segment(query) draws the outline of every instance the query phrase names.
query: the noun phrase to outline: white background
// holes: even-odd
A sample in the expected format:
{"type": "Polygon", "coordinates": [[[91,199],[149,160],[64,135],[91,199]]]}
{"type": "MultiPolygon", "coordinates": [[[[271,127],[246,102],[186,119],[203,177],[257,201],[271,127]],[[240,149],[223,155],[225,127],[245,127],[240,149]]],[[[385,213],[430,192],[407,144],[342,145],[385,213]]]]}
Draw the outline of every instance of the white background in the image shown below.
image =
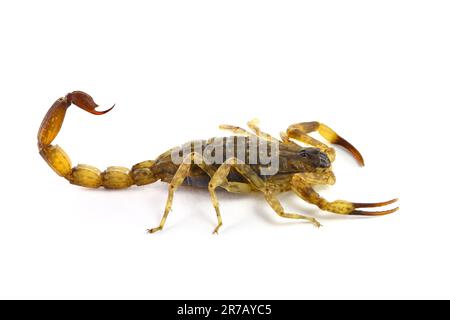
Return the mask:
{"type": "Polygon", "coordinates": [[[63,1],[7,1],[0,4],[1,166],[0,237],[0,298],[212,298],[287,298],[450,298],[448,176],[447,115],[450,99],[450,5],[444,1],[63,1]],[[373,218],[347,218],[322,212],[291,195],[281,197],[288,211],[309,214],[318,218],[324,226],[319,230],[306,223],[280,219],[259,196],[219,195],[225,224],[219,236],[211,236],[216,220],[207,191],[183,189],[178,191],[164,232],[149,236],[144,229],[158,225],[166,199],[166,185],[161,183],[122,191],[87,190],[69,184],[54,173],[37,154],[36,135],[41,120],[54,100],[72,90],[88,91],[104,109],[116,102],[116,110],[102,117],[94,117],[74,107],[70,108],[62,131],[55,142],[63,146],[75,163],[88,163],[103,169],[110,165],[127,165],[153,158],[169,148],[192,139],[223,135],[216,127],[224,122],[244,126],[247,121],[258,116],[264,129],[276,135],[292,123],[317,120],[327,124],[359,148],[367,163],[363,169],[341,148],[334,166],[338,184],[318,189],[325,198],[365,202],[400,198],[400,211],[390,216],[373,218]]]}

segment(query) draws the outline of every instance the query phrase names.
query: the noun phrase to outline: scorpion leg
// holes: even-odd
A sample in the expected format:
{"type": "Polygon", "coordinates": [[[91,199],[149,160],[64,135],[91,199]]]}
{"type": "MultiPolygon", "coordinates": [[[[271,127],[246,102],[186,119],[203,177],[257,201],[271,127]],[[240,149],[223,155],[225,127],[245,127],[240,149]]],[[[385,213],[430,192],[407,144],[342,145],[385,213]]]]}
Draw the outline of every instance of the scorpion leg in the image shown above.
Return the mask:
{"type": "Polygon", "coordinates": [[[335,150],[331,148],[325,144],[309,136],[308,133],[315,132],[317,131],[321,136],[331,143],[339,145],[343,147],[349,151],[358,162],[362,166],[364,166],[364,160],[362,156],[358,150],[350,143],[340,136],[330,128],[322,123],[316,122],[305,122],[292,125],[287,129],[287,137],[295,139],[313,146],[318,148],[325,152],[329,157],[332,162],[335,158],[335,150]]]}
{"type": "MultiPolygon", "coordinates": [[[[237,171],[247,180],[248,180],[252,187],[264,193],[266,200],[278,215],[284,218],[297,219],[302,219],[307,220],[313,223],[317,226],[321,225],[313,218],[298,214],[285,213],[279,201],[275,195],[276,191],[271,189],[253,170],[250,166],[244,164],[236,158],[231,158],[219,167],[209,183],[209,188],[213,203],[219,218],[220,216],[220,210],[218,201],[214,191],[219,186],[226,188],[227,186],[227,182],[226,178],[230,172],[232,167],[237,171]]],[[[222,224],[220,219],[219,223],[213,233],[217,233],[222,224]]]]}
{"type": "MultiPolygon", "coordinates": [[[[169,185],[169,193],[165,208],[164,214],[158,227],[146,230],[150,233],[154,233],[163,229],[165,223],[172,206],[174,194],[176,190],[183,182],[188,175],[193,164],[197,165],[211,177],[216,176],[213,167],[207,165],[200,154],[193,152],[184,158],[183,162],[178,169],[169,185]]],[[[249,184],[234,182],[229,182],[225,178],[223,188],[230,192],[239,193],[251,192],[252,188],[249,184]]],[[[210,190],[214,206],[216,209],[217,203],[213,199],[217,199],[215,192],[210,190]]],[[[219,225],[222,225],[222,219],[217,209],[216,210],[219,225]]]]}
{"type": "Polygon", "coordinates": [[[248,127],[259,137],[261,137],[269,141],[278,141],[277,139],[273,137],[269,134],[262,131],[261,130],[259,126],[260,123],[258,119],[254,118],[256,119],[253,119],[247,123],[248,127]]]}
{"type": "Polygon", "coordinates": [[[399,199],[395,199],[383,202],[373,203],[354,203],[342,200],[338,200],[330,202],[321,197],[301,176],[296,174],[292,179],[291,184],[293,192],[295,193],[304,200],[312,204],[317,205],[320,209],[338,214],[347,215],[354,215],[377,216],[390,214],[398,210],[398,207],[392,209],[381,211],[370,211],[356,210],[359,208],[363,208],[382,207],[394,203],[399,199]]]}
{"type": "Polygon", "coordinates": [[[212,177],[208,186],[208,189],[210,193],[211,200],[213,204],[216,214],[218,221],[218,223],[213,232],[213,234],[218,234],[219,229],[223,224],[216,192],[215,193],[216,188],[220,186],[229,192],[238,193],[248,193],[253,190],[250,184],[235,182],[229,182],[227,178],[229,171],[226,166],[222,165],[216,172],[212,177]]]}
{"type": "Polygon", "coordinates": [[[149,233],[154,233],[163,229],[165,223],[167,219],[168,215],[171,210],[174,194],[177,188],[182,184],[185,179],[189,174],[191,166],[194,161],[199,167],[209,174],[211,174],[204,164],[202,156],[199,154],[194,152],[185,157],[182,164],[178,168],[174,176],[173,177],[168,189],[169,192],[163,216],[158,227],[153,228],[146,231],[149,233]]]}
{"type": "Polygon", "coordinates": [[[261,131],[259,127],[259,120],[257,119],[253,119],[247,123],[248,127],[254,132],[249,132],[249,131],[240,127],[231,125],[220,125],[219,128],[223,130],[226,130],[234,133],[235,134],[246,136],[256,136],[264,139],[270,141],[277,141],[277,139],[266,133],[261,131]]]}
{"type": "Polygon", "coordinates": [[[212,202],[215,209],[218,220],[218,224],[214,230],[212,234],[218,234],[218,231],[222,225],[222,221],[218,199],[215,191],[217,187],[221,186],[227,190],[230,188],[230,182],[228,182],[227,178],[230,173],[231,168],[233,167],[246,179],[253,185],[258,189],[262,189],[264,187],[264,183],[253,171],[249,166],[242,164],[238,164],[241,162],[236,158],[230,158],[224,163],[220,166],[212,177],[208,186],[211,197],[212,202]]]}
{"type": "MultiPolygon", "coordinates": [[[[232,166],[236,164],[238,160],[235,158],[231,158],[220,166],[212,177],[209,183],[208,187],[209,193],[210,191],[211,200],[215,209],[217,218],[218,220],[218,224],[214,230],[212,234],[218,234],[218,231],[222,225],[222,221],[218,199],[215,191],[217,187],[221,186],[227,190],[231,188],[230,183],[227,178],[230,172],[232,166]]],[[[245,183],[241,185],[246,185],[245,183]]]]}
{"type": "Polygon", "coordinates": [[[231,125],[221,125],[218,127],[222,130],[230,131],[231,132],[238,135],[247,136],[252,136],[254,135],[250,132],[240,127],[231,125]]]}
{"type": "Polygon", "coordinates": [[[271,192],[267,192],[265,195],[266,200],[272,208],[280,217],[292,219],[299,219],[306,220],[312,223],[317,227],[321,227],[321,224],[314,218],[298,214],[288,213],[286,213],[275,193],[271,192]]]}

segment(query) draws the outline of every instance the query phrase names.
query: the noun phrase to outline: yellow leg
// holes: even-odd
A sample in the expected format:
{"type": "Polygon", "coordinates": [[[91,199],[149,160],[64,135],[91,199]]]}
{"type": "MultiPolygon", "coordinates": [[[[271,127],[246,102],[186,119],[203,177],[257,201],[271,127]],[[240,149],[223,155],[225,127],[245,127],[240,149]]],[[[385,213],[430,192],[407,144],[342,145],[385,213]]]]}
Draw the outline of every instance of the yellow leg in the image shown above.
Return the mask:
{"type": "Polygon", "coordinates": [[[248,127],[259,137],[260,137],[269,141],[277,141],[279,140],[273,137],[269,134],[262,131],[261,130],[259,126],[260,123],[258,119],[255,118],[247,123],[248,127]]]}
{"type": "Polygon", "coordinates": [[[270,141],[278,141],[277,139],[266,133],[260,130],[259,125],[259,120],[257,119],[253,119],[247,123],[248,127],[254,132],[250,132],[240,127],[231,125],[220,125],[219,128],[225,130],[226,130],[238,135],[249,136],[256,136],[264,139],[270,141]]]}
{"type": "Polygon", "coordinates": [[[272,208],[280,217],[292,219],[299,219],[306,220],[312,223],[317,227],[321,227],[321,224],[314,218],[298,214],[288,213],[285,212],[280,202],[277,198],[275,194],[269,192],[265,194],[265,198],[266,200],[272,208]]]}
{"type": "Polygon", "coordinates": [[[227,171],[226,167],[221,166],[212,177],[208,187],[212,203],[214,207],[216,214],[218,223],[213,232],[213,234],[218,234],[219,229],[223,224],[216,192],[215,193],[216,188],[220,186],[229,192],[240,193],[247,193],[252,191],[252,187],[248,184],[235,182],[228,182],[227,177],[229,173],[229,170],[227,171]]]}
{"type": "Polygon", "coordinates": [[[218,127],[222,130],[229,131],[237,135],[248,136],[253,136],[253,133],[250,132],[240,127],[231,125],[221,125],[218,127]]]}
{"type": "Polygon", "coordinates": [[[232,190],[240,192],[250,192],[254,190],[264,189],[264,184],[257,174],[247,165],[243,164],[236,158],[230,158],[225,163],[220,166],[212,177],[208,186],[212,202],[215,209],[218,220],[218,224],[214,230],[213,233],[217,234],[222,224],[222,219],[219,204],[215,190],[220,186],[228,191],[232,190]],[[227,178],[233,166],[244,178],[248,180],[250,184],[232,182],[228,182],[227,178]]]}
{"type": "Polygon", "coordinates": [[[320,226],[320,224],[316,219],[298,214],[285,213],[279,201],[275,195],[277,191],[271,188],[271,186],[266,183],[254,172],[250,166],[240,163],[238,159],[232,157],[219,167],[210,182],[209,189],[214,207],[219,220],[219,225],[215,228],[214,233],[217,233],[222,224],[219,204],[215,193],[215,189],[220,186],[226,189],[228,185],[226,178],[229,174],[232,167],[237,171],[249,182],[253,189],[263,192],[266,200],[278,215],[284,218],[297,219],[303,219],[312,222],[315,226],[320,226]]]}
{"type": "Polygon", "coordinates": [[[248,183],[236,182],[228,182],[228,180],[226,180],[226,182],[219,187],[221,187],[227,191],[231,193],[240,193],[238,194],[245,193],[249,193],[256,190],[248,183]]]}
{"type": "MultiPolygon", "coordinates": [[[[201,155],[195,152],[185,157],[182,164],[178,168],[169,185],[168,196],[163,216],[158,227],[147,230],[150,233],[154,233],[163,229],[164,226],[172,206],[174,194],[177,189],[183,182],[189,174],[193,163],[197,165],[210,176],[214,177],[217,174],[212,167],[205,164],[201,155]]],[[[220,186],[230,192],[241,193],[253,191],[249,184],[234,182],[228,182],[226,177],[222,180],[224,185],[219,184],[216,186],[220,186]]],[[[222,219],[218,210],[217,198],[214,191],[210,190],[212,202],[215,208],[219,226],[222,226],[222,219]]],[[[216,233],[219,228],[218,226],[216,229],[216,233]]]]}
{"type": "MultiPolygon", "coordinates": [[[[154,233],[163,229],[169,213],[171,209],[174,195],[174,193],[176,190],[183,182],[188,175],[193,162],[197,159],[202,159],[201,155],[196,153],[192,153],[185,157],[182,164],[178,168],[169,185],[168,190],[168,197],[166,203],[165,210],[162,218],[158,227],[146,230],[150,233],[154,233]]],[[[201,168],[202,166],[200,163],[199,165],[201,168]]],[[[200,162],[201,161],[195,161],[200,162]]]]}

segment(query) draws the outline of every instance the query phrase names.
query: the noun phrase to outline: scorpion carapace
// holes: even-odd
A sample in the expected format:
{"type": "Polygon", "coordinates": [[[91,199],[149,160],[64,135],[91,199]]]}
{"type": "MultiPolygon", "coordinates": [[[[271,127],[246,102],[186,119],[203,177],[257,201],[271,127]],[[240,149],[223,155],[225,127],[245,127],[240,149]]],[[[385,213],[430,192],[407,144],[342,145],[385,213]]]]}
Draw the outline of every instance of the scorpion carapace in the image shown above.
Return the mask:
{"type": "Polygon", "coordinates": [[[355,147],[327,126],[318,122],[307,122],[291,125],[281,136],[280,140],[260,130],[258,122],[254,120],[247,123],[251,131],[232,125],[223,125],[219,128],[233,132],[233,136],[229,137],[187,142],[182,148],[172,148],[155,159],[141,162],[128,169],[123,167],[113,166],[102,172],[93,166],[79,165],[72,167],[71,160],[61,147],[52,144],[62,126],[67,108],[72,104],[94,115],[102,115],[112,110],[96,111],[98,106],[90,95],[80,91],[75,91],[59,99],[51,106],[43,120],[38,133],[38,146],[40,154],[53,170],[73,184],[90,188],[124,189],[134,185],[144,185],[159,181],[169,183],[169,193],[162,219],[158,227],[147,230],[152,233],[162,229],[170,212],[175,190],[182,185],[208,188],[218,221],[213,233],[217,233],[222,224],[222,218],[216,193],[218,187],[230,192],[239,193],[261,192],[264,196],[266,201],[278,215],[285,218],[306,220],[319,227],[319,222],[314,218],[299,214],[285,212],[278,198],[279,193],[291,191],[304,200],[326,211],[344,215],[358,215],[373,216],[390,214],[398,210],[398,207],[381,211],[367,211],[359,209],[385,206],[394,203],[397,199],[374,203],[355,203],[343,200],[329,201],[323,198],[313,189],[313,185],[333,185],[336,179],[330,167],[335,158],[335,150],[327,145],[311,137],[310,133],[317,132],[330,143],[340,145],[349,151],[360,165],[364,165],[364,159],[355,147]],[[302,147],[294,141],[303,142],[311,147],[302,147]],[[265,151],[272,161],[267,163],[267,157],[262,157],[265,151]]]}

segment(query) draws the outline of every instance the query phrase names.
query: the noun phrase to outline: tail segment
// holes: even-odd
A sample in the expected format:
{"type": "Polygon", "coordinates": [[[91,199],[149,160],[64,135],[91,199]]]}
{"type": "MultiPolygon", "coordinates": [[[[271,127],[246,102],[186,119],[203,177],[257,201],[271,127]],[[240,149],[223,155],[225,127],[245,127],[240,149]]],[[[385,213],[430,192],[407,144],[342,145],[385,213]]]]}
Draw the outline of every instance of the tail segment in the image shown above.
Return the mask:
{"type": "Polygon", "coordinates": [[[94,115],[102,115],[110,111],[113,107],[105,111],[96,111],[98,106],[90,95],[80,91],[75,91],[55,101],[55,102],[48,111],[41,124],[38,134],[38,146],[40,154],[52,169],[59,175],[67,179],[70,183],[81,186],[91,188],[97,188],[102,186],[108,189],[120,189],[127,188],[133,185],[142,185],[151,183],[157,181],[152,172],[152,167],[155,161],[146,161],[136,164],[131,170],[123,167],[112,166],[103,172],[93,166],[85,165],[79,165],[73,168],[69,157],[60,146],[51,144],[58,134],[62,126],[67,109],[72,103],[82,109],[94,115]]]}

